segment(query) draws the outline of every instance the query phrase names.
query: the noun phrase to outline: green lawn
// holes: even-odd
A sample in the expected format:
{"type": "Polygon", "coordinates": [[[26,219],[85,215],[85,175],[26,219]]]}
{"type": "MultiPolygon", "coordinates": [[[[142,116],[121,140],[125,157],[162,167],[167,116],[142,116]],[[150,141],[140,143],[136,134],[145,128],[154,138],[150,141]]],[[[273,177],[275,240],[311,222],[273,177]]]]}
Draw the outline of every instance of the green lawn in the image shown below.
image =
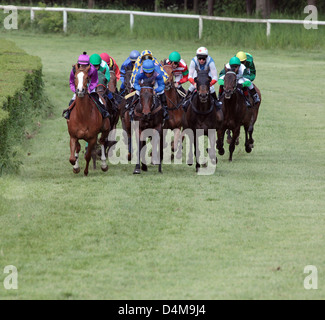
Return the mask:
{"type": "MultiPolygon", "coordinates": [[[[194,166],[165,164],[161,175],[155,167],[149,165],[149,171],[138,176],[132,174],[135,165],[109,165],[108,172],[90,170],[88,177],[73,174],[69,159],[69,138],[66,122],[60,115],[72,96],[68,83],[71,66],[83,50],[91,54],[106,51],[121,65],[132,49],[150,49],[158,59],[164,59],[172,50],[179,50],[188,65],[201,43],[157,41],[127,41],[117,38],[103,39],[99,37],[83,38],[55,35],[35,35],[12,32],[2,34],[30,54],[40,56],[42,60],[46,92],[55,108],[52,116],[40,121],[40,129],[35,137],[22,142],[24,146],[23,164],[19,175],[8,175],[0,177],[0,299],[325,299],[324,217],[325,199],[325,92],[322,87],[324,81],[325,59],[322,51],[251,50],[247,48],[208,46],[219,72],[232,55],[243,49],[253,54],[257,69],[256,84],[262,92],[262,102],[254,133],[255,147],[250,155],[245,152],[242,136],[234,154],[232,163],[228,162],[228,145],[224,156],[219,156],[215,175],[200,176],[196,174],[194,166]],[[318,290],[304,289],[304,267],[312,264],[318,269],[318,290]],[[2,284],[7,275],[3,271],[6,265],[14,265],[18,272],[18,290],[6,290],[2,284]]],[[[85,162],[82,158],[81,165],[83,171],[85,162]]]]}

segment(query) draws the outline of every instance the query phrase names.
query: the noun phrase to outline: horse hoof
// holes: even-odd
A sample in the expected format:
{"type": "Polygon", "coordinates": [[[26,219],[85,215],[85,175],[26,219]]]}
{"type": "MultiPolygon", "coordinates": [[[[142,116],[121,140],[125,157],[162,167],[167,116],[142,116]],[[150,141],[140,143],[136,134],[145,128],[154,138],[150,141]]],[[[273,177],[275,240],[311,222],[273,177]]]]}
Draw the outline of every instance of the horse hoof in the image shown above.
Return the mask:
{"type": "Polygon", "coordinates": [[[140,174],[141,173],[140,169],[135,169],[133,172],[133,174],[140,174]]]}
{"type": "Polygon", "coordinates": [[[73,172],[76,174],[78,174],[80,172],[80,168],[74,169],[76,168],[73,168],[73,172]]]}
{"type": "Polygon", "coordinates": [[[250,146],[246,146],[245,149],[247,153],[250,153],[252,150],[250,146]]]}
{"type": "Polygon", "coordinates": [[[88,176],[88,171],[84,171],[84,175],[87,176],[88,176]]]}
{"type": "Polygon", "coordinates": [[[222,156],[223,154],[224,156],[225,151],[223,147],[222,149],[218,150],[218,154],[222,156]]]}
{"type": "Polygon", "coordinates": [[[147,165],[142,164],[141,169],[143,171],[148,171],[148,169],[147,165]]]}
{"type": "Polygon", "coordinates": [[[108,170],[108,166],[104,167],[101,167],[101,169],[103,172],[107,172],[108,170]]]}

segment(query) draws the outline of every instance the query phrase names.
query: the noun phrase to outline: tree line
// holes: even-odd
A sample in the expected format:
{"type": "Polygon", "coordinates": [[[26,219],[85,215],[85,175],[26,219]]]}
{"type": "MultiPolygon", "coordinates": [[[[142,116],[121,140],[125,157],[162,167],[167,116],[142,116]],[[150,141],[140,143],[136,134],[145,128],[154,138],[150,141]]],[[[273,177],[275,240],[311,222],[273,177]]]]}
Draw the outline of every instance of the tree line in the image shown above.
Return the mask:
{"type": "Polygon", "coordinates": [[[315,5],[320,13],[325,13],[325,5],[324,1],[318,0],[289,0],[285,1],[279,0],[204,0],[151,0],[147,1],[139,0],[105,0],[57,1],[50,0],[36,1],[31,0],[27,1],[11,0],[7,3],[14,5],[24,5],[37,6],[41,3],[48,6],[80,7],[85,8],[89,8],[130,10],[161,11],[166,11],[207,15],[214,16],[221,15],[225,16],[236,15],[249,15],[247,16],[257,15],[266,18],[270,17],[272,12],[277,12],[287,14],[303,14],[305,6],[310,5],[315,5]]]}

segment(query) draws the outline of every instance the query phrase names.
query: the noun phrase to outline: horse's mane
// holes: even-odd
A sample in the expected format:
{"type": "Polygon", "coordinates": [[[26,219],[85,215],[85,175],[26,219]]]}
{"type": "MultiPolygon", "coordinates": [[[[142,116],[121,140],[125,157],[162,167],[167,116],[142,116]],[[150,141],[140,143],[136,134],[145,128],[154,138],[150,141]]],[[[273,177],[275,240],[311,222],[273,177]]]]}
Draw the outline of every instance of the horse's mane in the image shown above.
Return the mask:
{"type": "Polygon", "coordinates": [[[201,79],[199,80],[203,81],[210,78],[209,73],[207,70],[198,70],[197,73],[197,79],[201,79]]]}

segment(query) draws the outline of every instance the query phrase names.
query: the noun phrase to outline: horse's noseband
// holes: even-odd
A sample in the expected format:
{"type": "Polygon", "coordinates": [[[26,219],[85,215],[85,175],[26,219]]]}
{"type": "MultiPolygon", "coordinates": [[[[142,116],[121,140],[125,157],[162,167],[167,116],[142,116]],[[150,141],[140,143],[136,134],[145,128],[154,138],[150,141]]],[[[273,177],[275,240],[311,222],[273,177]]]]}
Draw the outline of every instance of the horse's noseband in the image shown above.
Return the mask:
{"type": "Polygon", "coordinates": [[[202,93],[200,91],[196,91],[198,92],[199,99],[201,103],[205,103],[208,102],[209,96],[209,88],[207,85],[207,91],[202,93]]]}

